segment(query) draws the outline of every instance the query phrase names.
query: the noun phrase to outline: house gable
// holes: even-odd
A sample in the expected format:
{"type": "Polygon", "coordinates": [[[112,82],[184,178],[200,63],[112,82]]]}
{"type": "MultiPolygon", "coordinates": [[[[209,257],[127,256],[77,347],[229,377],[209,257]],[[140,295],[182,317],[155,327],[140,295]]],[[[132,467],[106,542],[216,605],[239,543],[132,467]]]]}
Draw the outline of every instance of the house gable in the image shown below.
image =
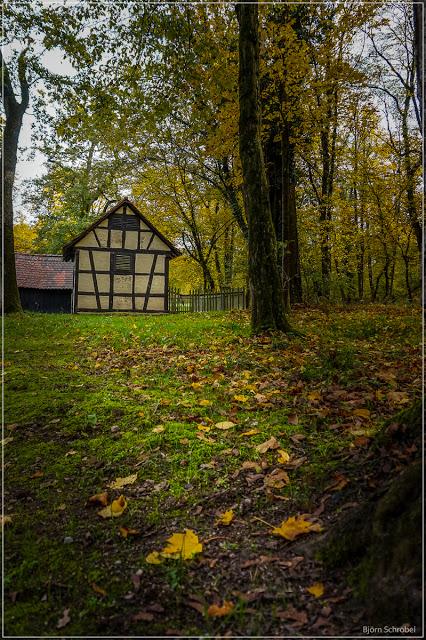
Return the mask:
{"type": "Polygon", "coordinates": [[[121,249],[133,251],[154,252],[161,252],[173,258],[181,254],[139,211],[127,198],[118,203],[79,235],[64,246],[63,251],[64,259],[69,260],[73,258],[77,248],[106,249],[121,249]]]}

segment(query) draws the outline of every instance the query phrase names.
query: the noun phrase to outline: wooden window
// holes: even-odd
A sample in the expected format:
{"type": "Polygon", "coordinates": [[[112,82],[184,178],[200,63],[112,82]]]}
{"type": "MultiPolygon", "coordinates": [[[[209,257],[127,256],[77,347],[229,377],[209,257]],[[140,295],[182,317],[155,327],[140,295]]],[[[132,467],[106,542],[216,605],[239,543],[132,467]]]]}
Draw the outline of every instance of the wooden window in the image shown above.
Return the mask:
{"type": "Polygon", "coordinates": [[[134,270],[134,255],[130,253],[121,252],[111,253],[111,269],[114,274],[122,275],[126,275],[133,274],[134,270]]]}
{"type": "Polygon", "coordinates": [[[113,214],[109,217],[108,224],[110,229],[136,231],[139,229],[139,220],[136,215],[113,214]]]}

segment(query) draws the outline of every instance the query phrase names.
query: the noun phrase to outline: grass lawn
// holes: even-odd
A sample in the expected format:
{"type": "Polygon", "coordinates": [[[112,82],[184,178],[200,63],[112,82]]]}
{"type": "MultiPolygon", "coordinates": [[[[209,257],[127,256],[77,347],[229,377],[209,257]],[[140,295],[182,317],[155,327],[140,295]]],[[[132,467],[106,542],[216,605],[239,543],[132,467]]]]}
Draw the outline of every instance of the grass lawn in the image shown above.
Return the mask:
{"type": "Polygon", "coordinates": [[[27,315],[6,318],[5,368],[4,493],[5,577],[5,633],[10,636],[143,635],[262,635],[347,634],[360,631],[356,598],[348,576],[327,572],[319,559],[305,550],[306,542],[319,540],[340,513],[364,499],[399,467],[398,454],[383,456],[373,437],[384,421],[421,394],[421,321],[418,307],[360,306],[325,310],[300,308],[292,313],[292,322],[302,335],[250,338],[248,316],[241,312],[153,316],[27,315]],[[145,560],[152,551],[161,551],[172,534],[187,530],[193,530],[202,544],[202,551],[189,560],[163,558],[160,565],[145,560]],[[273,534],[271,527],[302,513],[316,527],[293,541],[273,534]],[[87,500],[106,491],[109,502],[123,495],[128,504],[121,516],[105,519],[97,515],[102,506],[87,500]],[[137,475],[133,482],[117,489],[107,486],[117,479],[137,475]],[[218,523],[221,513],[234,512],[229,525],[218,523]],[[306,589],[319,582],[325,591],[319,596],[306,589]]]}

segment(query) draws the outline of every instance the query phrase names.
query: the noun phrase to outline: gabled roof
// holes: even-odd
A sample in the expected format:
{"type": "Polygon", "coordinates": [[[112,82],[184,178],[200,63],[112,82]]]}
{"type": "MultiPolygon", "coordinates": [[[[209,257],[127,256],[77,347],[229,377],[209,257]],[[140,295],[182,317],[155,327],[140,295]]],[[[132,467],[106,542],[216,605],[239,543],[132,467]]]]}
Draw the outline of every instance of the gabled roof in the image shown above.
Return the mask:
{"type": "Polygon", "coordinates": [[[121,207],[124,205],[128,206],[149,228],[155,234],[168,246],[173,257],[181,256],[181,252],[159,231],[154,226],[150,221],[146,219],[132,202],[126,198],[124,198],[116,204],[77,236],[75,237],[63,247],[63,255],[65,260],[69,260],[73,258],[74,254],[74,245],[83,238],[98,225],[121,207]]]}
{"type": "Polygon", "coordinates": [[[64,262],[61,255],[45,254],[30,254],[16,253],[15,256],[18,287],[23,288],[46,289],[55,289],[64,290],[73,288],[73,264],[64,262]]]}

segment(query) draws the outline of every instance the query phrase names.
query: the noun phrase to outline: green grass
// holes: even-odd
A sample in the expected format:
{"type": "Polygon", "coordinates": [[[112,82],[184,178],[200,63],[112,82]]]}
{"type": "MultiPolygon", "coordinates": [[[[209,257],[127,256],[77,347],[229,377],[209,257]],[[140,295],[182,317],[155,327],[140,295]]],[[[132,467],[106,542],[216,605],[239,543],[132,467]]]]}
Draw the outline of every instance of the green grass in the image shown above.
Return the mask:
{"type": "MultiPolygon", "coordinates": [[[[21,315],[7,318],[5,360],[5,438],[14,438],[5,444],[5,513],[13,517],[5,529],[5,628],[8,635],[80,635],[147,631],[151,635],[177,626],[188,633],[220,633],[222,622],[194,617],[182,621],[181,600],[188,591],[202,588],[196,571],[146,565],[144,557],[174,532],[193,527],[202,539],[215,536],[213,508],[198,515],[194,509],[213,493],[229,491],[229,501],[237,504],[250,493],[255,514],[280,521],[264,491],[253,492],[244,480],[245,473],[236,474],[244,461],[263,461],[269,472],[277,466],[275,450],[260,455],[254,447],[274,435],[293,458],[306,457],[305,463],[290,472],[291,484],[274,492],[286,498],[290,514],[312,508],[316,497],[342,465],[359,430],[377,430],[393,409],[385,394],[397,390],[414,399],[420,392],[419,365],[420,322],[418,310],[388,307],[356,307],[326,316],[317,309],[295,312],[292,322],[302,335],[295,337],[250,338],[248,315],[240,312],[159,316],[21,315]],[[154,620],[151,625],[126,627],[124,621],[140,606],[123,597],[132,589],[131,574],[142,568],[144,585],[143,598],[160,598],[164,588],[177,599],[166,626],[154,620]],[[113,479],[138,472],[137,483],[109,495],[126,494],[129,507],[119,519],[103,520],[86,503],[89,497],[104,490],[113,479]],[[125,539],[119,536],[119,525],[140,529],[142,537],[125,539]],[[62,632],[55,628],[64,608],[71,608],[71,621],[62,632]],[[362,421],[352,415],[355,407],[369,408],[371,419],[362,421]],[[224,432],[215,428],[216,422],[233,421],[236,426],[224,432]],[[103,598],[93,590],[93,582],[107,591],[103,598]],[[383,379],[383,370],[395,371],[395,378],[383,379]],[[240,435],[253,428],[259,432],[251,436],[240,435]],[[63,543],[66,536],[74,538],[72,544],[63,543]],[[308,398],[315,391],[320,400],[308,398]]],[[[256,538],[229,540],[222,551],[236,554],[241,546],[251,550],[256,538]]],[[[236,630],[244,631],[244,606],[239,604],[233,615],[236,630]]],[[[214,581],[221,595],[229,578],[218,573],[214,581]]]]}

